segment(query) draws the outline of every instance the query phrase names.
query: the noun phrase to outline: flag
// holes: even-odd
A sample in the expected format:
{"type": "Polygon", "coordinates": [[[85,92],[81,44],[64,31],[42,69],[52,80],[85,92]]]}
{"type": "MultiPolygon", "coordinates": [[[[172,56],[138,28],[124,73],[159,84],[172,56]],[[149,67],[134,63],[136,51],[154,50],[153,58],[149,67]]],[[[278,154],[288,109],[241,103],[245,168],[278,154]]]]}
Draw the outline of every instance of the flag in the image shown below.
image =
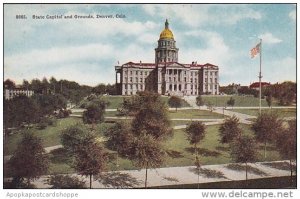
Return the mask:
{"type": "Polygon", "coordinates": [[[251,58],[254,58],[259,52],[260,54],[260,43],[258,44],[253,48],[252,48],[250,52],[251,54],[251,58]]]}

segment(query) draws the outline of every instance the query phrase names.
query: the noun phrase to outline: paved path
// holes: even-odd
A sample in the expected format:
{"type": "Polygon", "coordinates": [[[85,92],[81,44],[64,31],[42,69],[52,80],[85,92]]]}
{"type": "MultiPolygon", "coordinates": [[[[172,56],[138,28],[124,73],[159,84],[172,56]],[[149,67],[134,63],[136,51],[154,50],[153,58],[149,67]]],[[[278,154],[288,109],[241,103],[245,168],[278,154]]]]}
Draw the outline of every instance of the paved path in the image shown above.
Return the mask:
{"type": "MultiPolygon", "coordinates": [[[[198,183],[198,176],[195,170],[195,166],[187,166],[185,167],[172,167],[152,169],[148,169],[148,182],[147,180],[148,187],[170,185],[193,184],[198,183]]],[[[145,173],[145,168],[140,170],[130,170],[110,172],[103,173],[102,182],[97,181],[99,180],[94,179],[93,188],[135,188],[144,187],[145,173]]],[[[219,165],[205,165],[200,168],[216,173],[215,177],[210,176],[205,174],[204,172],[200,172],[199,183],[206,183],[226,181],[230,181],[245,180],[245,170],[236,170],[228,168],[228,164],[223,164],[219,165]]],[[[260,163],[255,163],[247,164],[257,170],[254,172],[250,168],[248,174],[248,179],[258,179],[268,177],[273,177],[290,176],[290,170],[284,170],[276,169],[272,167],[259,162],[260,163]]],[[[44,176],[32,182],[38,188],[50,188],[49,184],[45,184],[45,180],[50,176],[44,176]]],[[[86,186],[89,187],[89,178],[75,174],[69,174],[69,175],[78,177],[86,181],[86,186]]],[[[288,161],[277,161],[275,162],[267,162],[270,163],[277,163],[284,162],[288,163],[288,161]]]]}

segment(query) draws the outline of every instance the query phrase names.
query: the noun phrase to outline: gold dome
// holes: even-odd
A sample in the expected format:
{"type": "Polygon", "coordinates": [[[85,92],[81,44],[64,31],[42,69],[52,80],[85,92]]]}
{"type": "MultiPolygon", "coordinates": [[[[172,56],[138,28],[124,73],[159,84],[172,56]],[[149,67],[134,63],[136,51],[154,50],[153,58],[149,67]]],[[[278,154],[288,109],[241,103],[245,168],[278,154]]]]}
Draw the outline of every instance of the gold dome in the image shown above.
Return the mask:
{"type": "Polygon", "coordinates": [[[174,39],[173,33],[172,32],[169,28],[169,25],[168,20],[166,20],[165,25],[165,29],[161,32],[160,37],[160,39],[174,39]]]}

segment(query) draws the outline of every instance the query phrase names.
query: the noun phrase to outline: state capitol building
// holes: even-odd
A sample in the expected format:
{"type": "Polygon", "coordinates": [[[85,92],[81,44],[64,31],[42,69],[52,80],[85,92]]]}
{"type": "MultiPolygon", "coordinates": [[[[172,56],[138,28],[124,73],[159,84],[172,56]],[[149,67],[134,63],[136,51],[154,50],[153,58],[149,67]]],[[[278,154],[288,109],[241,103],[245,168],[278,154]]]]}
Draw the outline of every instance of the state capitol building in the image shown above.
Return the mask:
{"type": "Polygon", "coordinates": [[[144,91],[144,90],[156,92],[162,95],[170,95],[185,96],[205,94],[219,95],[219,70],[218,66],[209,63],[203,64],[197,64],[197,62],[193,62],[189,64],[178,63],[178,49],[172,32],[169,28],[168,19],[165,23],[165,28],[161,33],[158,41],[158,45],[155,49],[155,63],[143,63],[141,62],[137,63],[129,62],[119,66],[115,66],[117,91],[119,95],[134,95],[139,91],[144,91]]]}

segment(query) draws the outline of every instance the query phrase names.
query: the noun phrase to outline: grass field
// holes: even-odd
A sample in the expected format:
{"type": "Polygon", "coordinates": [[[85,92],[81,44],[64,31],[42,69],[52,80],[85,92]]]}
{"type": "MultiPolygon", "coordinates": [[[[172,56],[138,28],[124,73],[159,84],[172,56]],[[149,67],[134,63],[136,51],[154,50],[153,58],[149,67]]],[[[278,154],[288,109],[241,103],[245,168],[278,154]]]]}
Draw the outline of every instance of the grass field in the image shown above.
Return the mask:
{"type": "MultiPolygon", "coordinates": [[[[60,145],[60,135],[63,130],[73,125],[78,124],[82,124],[82,119],[80,118],[74,118],[70,117],[68,118],[60,119],[58,120],[56,125],[54,126],[49,126],[46,128],[42,130],[38,130],[34,128],[29,130],[31,131],[37,136],[42,139],[44,148],[45,147],[53,146],[58,145],[60,145]]],[[[15,150],[19,142],[21,141],[22,137],[22,131],[19,131],[7,137],[4,144],[4,155],[11,155],[15,150]]],[[[101,124],[97,124],[96,127],[97,136],[102,137],[104,132],[108,127],[112,125],[112,124],[103,123],[101,124]]],[[[89,125],[90,129],[91,125],[89,125]]]]}
{"type": "MultiPolygon", "coordinates": [[[[219,132],[218,134],[219,125],[215,125],[211,126],[207,126],[205,137],[198,146],[199,150],[201,164],[207,165],[214,164],[221,164],[233,162],[230,157],[228,144],[219,144],[219,132]]],[[[184,129],[179,130],[175,130],[173,137],[165,142],[164,146],[167,151],[166,161],[162,167],[183,166],[189,166],[194,164],[194,150],[187,140],[184,129]]],[[[49,170],[49,174],[60,173],[72,173],[75,171],[71,166],[72,159],[61,149],[57,149],[50,153],[51,162],[49,170]]],[[[113,158],[110,159],[108,170],[126,170],[137,169],[130,160],[118,157],[115,152],[111,151],[113,158]]],[[[41,131],[34,132],[39,136],[43,138],[45,146],[60,144],[59,137],[60,132],[57,127],[49,127],[43,131],[44,135],[42,137],[41,131]],[[51,143],[49,140],[47,134],[49,134],[52,139],[51,143]]],[[[16,146],[17,141],[21,138],[21,134],[16,134],[9,137],[11,148],[5,148],[5,154],[10,154],[16,146]]],[[[274,147],[268,146],[267,158],[266,161],[272,161],[281,159],[274,147]]],[[[60,131],[68,126],[81,121],[73,118],[66,118],[61,121],[61,123],[64,127],[59,127],[60,131]]],[[[112,124],[101,124],[97,126],[99,138],[103,136],[103,131],[108,128],[112,124]]],[[[253,135],[249,125],[242,124],[241,126],[244,134],[253,135]]],[[[260,146],[258,161],[264,161],[263,154],[263,145],[260,146]]]]}
{"type": "MultiPolygon", "coordinates": [[[[280,118],[289,117],[296,117],[297,115],[297,110],[295,109],[262,109],[262,113],[273,113],[277,114],[280,118]]],[[[247,114],[254,116],[258,116],[259,114],[259,110],[257,109],[235,109],[231,111],[247,114]]]]}
{"type": "Polygon", "coordinates": [[[189,109],[185,110],[169,111],[169,116],[172,120],[174,118],[193,119],[221,119],[225,117],[221,114],[216,113],[205,110],[192,109],[189,109]]]}
{"type": "MultiPolygon", "coordinates": [[[[110,109],[115,109],[119,108],[122,103],[124,98],[130,98],[130,96],[103,96],[103,99],[109,102],[109,104],[107,108],[110,109]]],[[[168,106],[168,97],[166,96],[162,96],[162,101],[164,101],[168,106]]],[[[186,101],[182,100],[182,107],[188,107],[190,106],[186,101]]]]}
{"type": "MultiPolygon", "coordinates": [[[[259,98],[256,98],[252,96],[235,96],[237,95],[231,96],[206,96],[204,95],[202,96],[205,103],[207,103],[209,102],[213,104],[213,106],[222,107],[227,106],[227,102],[232,96],[235,101],[235,102],[234,106],[241,107],[245,106],[246,107],[252,107],[259,106],[259,98]]],[[[265,99],[262,99],[262,106],[268,107],[267,103],[265,99]]],[[[276,106],[278,105],[274,102],[273,102],[272,106],[276,106]]]]}

